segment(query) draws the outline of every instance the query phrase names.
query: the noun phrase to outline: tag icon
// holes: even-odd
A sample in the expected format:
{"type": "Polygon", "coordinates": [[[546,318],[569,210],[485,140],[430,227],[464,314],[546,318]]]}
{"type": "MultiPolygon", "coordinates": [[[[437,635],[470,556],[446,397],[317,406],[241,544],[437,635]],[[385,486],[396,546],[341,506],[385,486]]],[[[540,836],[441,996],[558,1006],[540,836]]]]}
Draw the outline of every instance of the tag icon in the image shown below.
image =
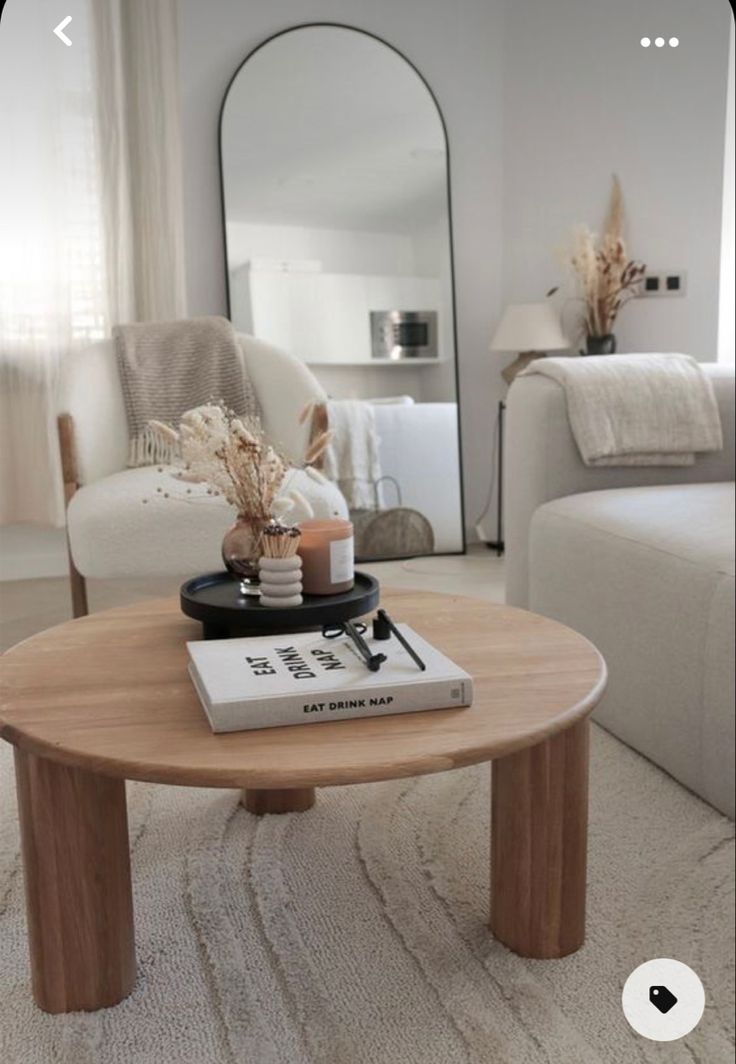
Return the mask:
{"type": "Polygon", "coordinates": [[[649,989],[649,1001],[663,1014],[668,1013],[673,1006],[677,1004],[677,999],[671,991],[665,986],[661,985],[659,986],[651,986],[649,989]]]}
{"type": "Polygon", "coordinates": [[[684,1037],[697,1026],[703,1015],[705,1004],[705,992],[701,981],[696,973],[684,963],[672,958],[655,958],[641,964],[630,973],[623,987],[621,999],[622,1010],[627,1021],[637,1034],[657,1042],[674,1041],[684,1037]]]}

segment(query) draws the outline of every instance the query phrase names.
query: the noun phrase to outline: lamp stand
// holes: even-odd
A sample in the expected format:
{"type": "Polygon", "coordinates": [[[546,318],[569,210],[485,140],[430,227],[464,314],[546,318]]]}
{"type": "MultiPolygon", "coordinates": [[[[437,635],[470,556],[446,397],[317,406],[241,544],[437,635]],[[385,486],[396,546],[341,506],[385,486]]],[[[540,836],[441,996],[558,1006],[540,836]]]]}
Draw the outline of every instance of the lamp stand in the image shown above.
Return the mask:
{"type": "Polygon", "coordinates": [[[504,432],[504,415],[506,407],[505,401],[501,400],[498,404],[497,432],[498,430],[497,465],[498,503],[497,508],[497,537],[495,541],[486,541],[486,546],[490,549],[495,550],[498,557],[504,553],[505,547],[503,536],[503,454],[504,432]]]}

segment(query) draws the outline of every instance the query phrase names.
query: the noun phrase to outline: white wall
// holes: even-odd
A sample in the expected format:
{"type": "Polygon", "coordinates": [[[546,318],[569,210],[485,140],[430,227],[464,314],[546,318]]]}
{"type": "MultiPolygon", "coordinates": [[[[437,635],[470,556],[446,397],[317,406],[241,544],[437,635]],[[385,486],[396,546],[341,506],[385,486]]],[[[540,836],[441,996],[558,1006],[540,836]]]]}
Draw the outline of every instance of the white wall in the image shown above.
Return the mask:
{"type": "Polygon", "coordinates": [[[685,351],[702,360],[715,360],[717,343],[719,259],[729,7],[723,0],[509,0],[506,31],[507,71],[504,108],[504,203],[505,297],[510,300],[535,300],[561,278],[556,249],[565,243],[573,223],[584,222],[600,232],[614,170],[621,180],[629,214],[629,252],[656,270],[686,269],[688,292],[684,298],[640,299],[626,307],[616,325],[620,351],[685,351]],[[639,41],[644,36],[679,37],[679,48],[641,48],[639,41]]]}
{"type": "Polygon", "coordinates": [[[63,576],[68,573],[68,562],[65,530],[35,525],[0,525],[0,581],[5,581],[32,578],[46,578],[63,576]]]}
{"type": "Polygon", "coordinates": [[[231,270],[254,258],[305,260],[319,260],[325,273],[340,273],[410,275],[414,273],[414,251],[411,237],[399,234],[293,226],[269,225],[235,222],[227,225],[229,262],[231,270]]]}
{"type": "MultiPolygon", "coordinates": [[[[413,2],[390,0],[273,0],[268,4],[250,0],[180,0],[181,64],[187,230],[187,264],[190,313],[222,313],[225,308],[225,271],[220,212],[217,116],[228,81],[248,51],[279,30],[308,21],[333,21],[365,29],[388,40],[418,66],[437,96],[449,129],[455,243],[459,347],[466,484],[466,510],[471,521],[481,506],[487,486],[492,410],[501,392],[501,381],[487,353],[488,337],[500,305],[501,261],[501,135],[502,13],[500,0],[424,0],[413,2]]],[[[401,391],[399,370],[395,391],[401,391]]]]}
{"type": "MultiPolygon", "coordinates": [[[[448,252],[447,220],[444,216],[430,224],[413,230],[412,241],[415,272],[418,276],[439,277],[442,300],[440,316],[439,348],[444,358],[453,347],[453,321],[451,273],[448,252]]],[[[431,374],[425,374],[423,380],[423,400],[428,401],[443,401],[455,394],[454,367],[451,361],[444,361],[441,365],[433,369],[431,374]]]]}

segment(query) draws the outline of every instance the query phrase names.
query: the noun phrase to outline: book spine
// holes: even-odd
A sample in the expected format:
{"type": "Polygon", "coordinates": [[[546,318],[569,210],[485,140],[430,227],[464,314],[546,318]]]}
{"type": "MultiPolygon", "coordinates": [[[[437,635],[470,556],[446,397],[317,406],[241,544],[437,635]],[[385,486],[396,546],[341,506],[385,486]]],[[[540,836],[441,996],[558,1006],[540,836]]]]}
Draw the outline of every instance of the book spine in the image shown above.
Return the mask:
{"type": "Polygon", "coordinates": [[[472,678],[445,679],[414,684],[368,688],[353,692],[340,692],[331,699],[320,695],[300,697],[289,695],[259,701],[237,702],[208,707],[207,714],[214,732],[224,732],[313,723],[324,721],[376,716],[470,706],[473,696],[472,678]]]}

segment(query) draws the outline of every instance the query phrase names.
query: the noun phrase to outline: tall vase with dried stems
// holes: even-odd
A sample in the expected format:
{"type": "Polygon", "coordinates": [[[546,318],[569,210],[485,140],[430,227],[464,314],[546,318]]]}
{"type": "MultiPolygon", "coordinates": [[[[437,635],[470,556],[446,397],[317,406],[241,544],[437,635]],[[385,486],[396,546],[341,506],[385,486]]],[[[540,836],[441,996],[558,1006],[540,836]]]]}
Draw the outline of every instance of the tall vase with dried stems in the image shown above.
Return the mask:
{"type": "Polygon", "coordinates": [[[576,278],[582,304],[581,329],[584,339],[584,350],[579,351],[581,355],[611,354],[616,352],[616,339],[613,328],[619,314],[624,305],[639,294],[646,268],[643,263],[628,257],[623,235],[624,223],[623,199],[619,179],[614,175],[610,201],[603,234],[600,238],[585,226],[576,227],[572,248],[565,257],[576,278]]]}

